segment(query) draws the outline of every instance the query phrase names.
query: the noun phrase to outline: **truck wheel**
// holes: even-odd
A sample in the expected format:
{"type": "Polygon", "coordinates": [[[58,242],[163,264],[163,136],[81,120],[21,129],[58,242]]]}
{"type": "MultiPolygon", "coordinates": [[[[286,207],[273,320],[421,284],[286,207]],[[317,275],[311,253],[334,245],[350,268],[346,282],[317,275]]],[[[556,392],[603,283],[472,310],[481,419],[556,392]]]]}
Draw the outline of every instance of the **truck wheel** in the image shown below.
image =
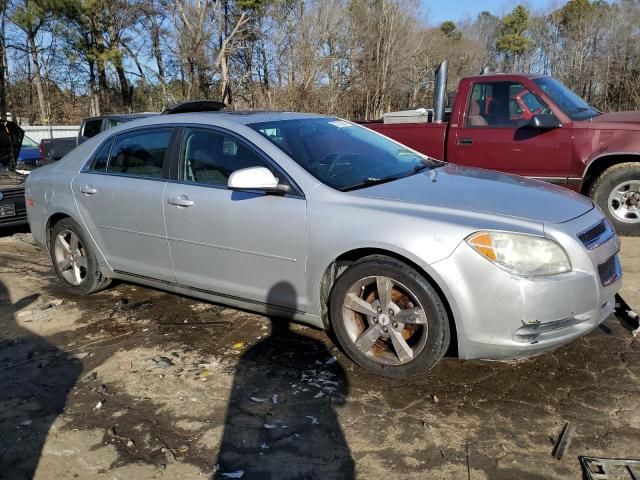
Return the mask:
{"type": "Polygon", "coordinates": [[[78,295],[86,295],[96,292],[105,288],[110,284],[111,280],[101,274],[96,258],[89,245],[82,230],[76,222],[70,218],[64,218],[56,223],[52,229],[50,240],[50,253],[55,270],[58,277],[69,292],[78,295]]]}
{"type": "Polygon", "coordinates": [[[591,188],[590,195],[593,200],[603,211],[619,235],[636,236],[640,235],[640,163],[634,162],[628,162],[615,165],[604,171],[597,179],[591,188]]]}
{"type": "Polygon", "coordinates": [[[395,259],[375,254],[357,261],[337,279],[332,289],[329,301],[331,327],[340,346],[350,358],[364,368],[376,374],[392,378],[407,378],[427,371],[440,361],[448,348],[450,340],[449,320],[445,307],[437,292],[422,275],[409,266],[395,259]]]}

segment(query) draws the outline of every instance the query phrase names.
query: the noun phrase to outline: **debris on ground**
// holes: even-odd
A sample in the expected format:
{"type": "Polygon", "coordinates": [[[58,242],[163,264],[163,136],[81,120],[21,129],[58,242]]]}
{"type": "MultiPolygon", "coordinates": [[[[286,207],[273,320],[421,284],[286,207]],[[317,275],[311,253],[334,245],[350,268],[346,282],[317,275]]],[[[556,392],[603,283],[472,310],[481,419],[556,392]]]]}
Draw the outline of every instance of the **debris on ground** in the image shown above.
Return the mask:
{"type": "Polygon", "coordinates": [[[618,294],[616,294],[615,299],[615,304],[616,314],[624,317],[631,325],[635,325],[631,332],[634,337],[638,336],[640,333],[640,315],[633,311],[623,298],[618,294]]]}
{"type": "Polygon", "coordinates": [[[53,299],[53,300],[46,302],[42,303],[40,307],[41,310],[45,310],[56,307],[63,304],[65,300],[59,299],[53,299]]]}
{"type": "Polygon", "coordinates": [[[566,422],[561,433],[558,438],[554,448],[552,454],[556,459],[560,460],[563,456],[569,445],[571,441],[574,430],[573,426],[568,422],[566,422]]]}
{"type": "Polygon", "coordinates": [[[319,423],[319,419],[318,421],[317,417],[311,416],[305,416],[305,418],[307,418],[311,420],[311,424],[314,425],[318,425],[319,423]]]}
{"type": "Polygon", "coordinates": [[[584,477],[587,480],[635,480],[640,478],[640,460],[624,459],[597,458],[592,457],[580,456],[579,459],[583,469],[584,477]]]}
{"type": "Polygon", "coordinates": [[[333,356],[325,362],[325,365],[330,365],[337,362],[337,357],[335,356],[333,356]]]}
{"type": "Polygon", "coordinates": [[[170,359],[168,357],[162,356],[158,356],[151,359],[150,358],[151,365],[152,367],[165,368],[169,368],[175,366],[174,362],[170,359]]]}
{"type": "Polygon", "coordinates": [[[149,307],[153,305],[153,301],[149,298],[144,300],[132,302],[128,298],[124,297],[117,302],[116,308],[120,310],[132,310],[139,309],[145,307],[149,307]]]}
{"type": "Polygon", "coordinates": [[[222,473],[221,475],[226,478],[240,479],[241,478],[244,476],[244,471],[242,470],[238,470],[240,471],[222,473]]]}

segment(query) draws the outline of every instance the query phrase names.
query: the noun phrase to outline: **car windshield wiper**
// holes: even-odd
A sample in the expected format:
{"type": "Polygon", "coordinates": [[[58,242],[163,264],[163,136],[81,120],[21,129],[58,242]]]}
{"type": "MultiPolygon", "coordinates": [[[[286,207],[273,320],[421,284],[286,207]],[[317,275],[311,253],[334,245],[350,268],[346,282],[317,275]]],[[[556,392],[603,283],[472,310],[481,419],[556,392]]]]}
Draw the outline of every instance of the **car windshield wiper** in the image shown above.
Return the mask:
{"type": "Polygon", "coordinates": [[[363,187],[367,187],[381,184],[393,181],[399,178],[396,176],[390,176],[388,177],[379,178],[371,177],[366,178],[362,183],[360,183],[349,186],[339,189],[344,192],[358,189],[363,187]]]}

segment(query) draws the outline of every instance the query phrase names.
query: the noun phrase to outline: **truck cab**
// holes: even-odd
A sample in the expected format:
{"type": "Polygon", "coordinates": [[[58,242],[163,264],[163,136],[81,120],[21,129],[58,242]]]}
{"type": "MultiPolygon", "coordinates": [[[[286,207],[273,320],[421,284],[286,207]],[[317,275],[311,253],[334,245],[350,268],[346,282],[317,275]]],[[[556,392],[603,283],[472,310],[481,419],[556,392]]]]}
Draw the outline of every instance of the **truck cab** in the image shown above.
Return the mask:
{"type": "Polygon", "coordinates": [[[552,77],[532,74],[491,74],[468,77],[461,80],[455,96],[449,121],[432,122],[388,125],[381,123],[366,123],[367,126],[430,156],[458,164],[495,170],[550,182],[590,196],[605,213],[618,232],[625,235],[640,235],[640,112],[602,113],[552,77]]]}

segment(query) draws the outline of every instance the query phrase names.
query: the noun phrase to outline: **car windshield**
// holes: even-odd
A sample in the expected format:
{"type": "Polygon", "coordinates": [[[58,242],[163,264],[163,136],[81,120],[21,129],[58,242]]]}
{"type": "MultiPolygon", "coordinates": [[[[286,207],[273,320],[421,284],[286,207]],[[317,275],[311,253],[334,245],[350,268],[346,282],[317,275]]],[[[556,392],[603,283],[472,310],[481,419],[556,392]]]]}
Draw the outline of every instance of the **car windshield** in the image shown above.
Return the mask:
{"type": "Polygon", "coordinates": [[[350,122],[334,118],[308,118],[310,119],[281,120],[251,124],[249,126],[261,134],[284,152],[321,182],[333,188],[343,191],[352,190],[390,181],[442,165],[442,163],[416,152],[370,130],[350,122]]]}
{"type": "Polygon", "coordinates": [[[595,116],[600,115],[600,111],[591,105],[560,82],[553,78],[549,77],[539,77],[532,80],[537,85],[573,120],[584,120],[595,116]]]}
{"type": "Polygon", "coordinates": [[[39,145],[33,140],[29,137],[25,135],[23,138],[22,145],[22,147],[38,147],[39,145]]]}

